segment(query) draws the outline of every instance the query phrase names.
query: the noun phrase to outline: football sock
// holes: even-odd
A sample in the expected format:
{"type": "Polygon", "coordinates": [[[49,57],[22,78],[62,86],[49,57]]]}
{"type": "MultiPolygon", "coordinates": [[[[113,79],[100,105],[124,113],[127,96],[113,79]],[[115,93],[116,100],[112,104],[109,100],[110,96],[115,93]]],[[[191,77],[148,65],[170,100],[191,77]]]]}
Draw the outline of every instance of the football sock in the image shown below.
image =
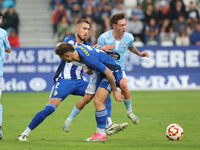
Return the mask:
{"type": "Polygon", "coordinates": [[[106,100],[105,103],[105,104],[107,111],[107,117],[106,128],[108,128],[111,124],[112,126],[111,113],[111,100],[110,95],[109,95],[106,100]]]}
{"type": "Polygon", "coordinates": [[[113,123],[111,118],[109,117],[107,117],[106,128],[110,127],[113,123]]]}
{"type": "Polygon", "coordinates": [[[102,129],[97,127],[96,133],[100,133],[101,135],[105,135],[106,133],[105,134],[105,129],[102,129]]]}
{"type": "Polygon", "coordinates": [[[105,131],[107,118],[107,109],[102,109],[104,110],[96,111],[95,110],[95,115],[97,123],[97,132],[101,133],[99,134],[105,135],[105,131]]]}
{"type": "Polygon", "coordinates": [[[57,106],[51,103],[48,103],[45,108],[36,114],[29,125],[27,126],[32,130],[37,127],[40,123],[42,123],[44,119],[55,111],[57,107],[55,107],[57,106]]]}
{"type": "Polygon", "coordinates": [[[67,119],[68,120],[72,120],[82,111],[80,110],[76,107],[76,104],[73,108],[72,112],[71,113],[67,119]]]}
{"type": "Polygon", "coordinates": [[[28,138],[28,136],[31,131],[31,130],[28,126],[26,129],[21,135],[26,135],[28,138]]]}
{"type": "Polygon", "coordinates": [[[107,111],[107,116],[111,118],[111,100],[110,95],[109,95],[106,100],[105,103],[105,104],[107,111]]]}
{"type": "Polygon", "coordinates": [[[132,111],[132,104],[131,97],[130,99],[126,99],[125,98],[124,103],[126,107],[127,113],[132,111]]]}
{"type": "Polygon", "coordinates": [[[0,101],[0,122],[2,125],[2,115],[3,109],[0,101]]]}

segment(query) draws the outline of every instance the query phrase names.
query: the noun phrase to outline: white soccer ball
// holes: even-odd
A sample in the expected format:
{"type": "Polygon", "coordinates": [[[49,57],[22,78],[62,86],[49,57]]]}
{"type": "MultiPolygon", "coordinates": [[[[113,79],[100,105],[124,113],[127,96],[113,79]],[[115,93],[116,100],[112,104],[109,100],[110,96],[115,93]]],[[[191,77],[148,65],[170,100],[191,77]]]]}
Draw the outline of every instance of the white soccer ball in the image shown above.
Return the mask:
{"type": "Polygon", "coordinates": [[[171,124],[166,128],[166,129],[165,133],[167,138],[169,138],[171,140],[180,140],[183,136],[183,130],[181,126],[175,123],[171,124]]]}

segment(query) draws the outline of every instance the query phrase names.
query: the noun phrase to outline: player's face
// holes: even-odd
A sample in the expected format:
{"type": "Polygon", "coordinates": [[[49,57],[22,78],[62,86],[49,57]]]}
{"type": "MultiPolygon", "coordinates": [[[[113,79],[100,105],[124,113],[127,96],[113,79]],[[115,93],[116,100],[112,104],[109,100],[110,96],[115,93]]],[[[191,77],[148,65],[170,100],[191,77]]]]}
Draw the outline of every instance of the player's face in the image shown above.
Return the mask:
{"type": "Polygon", "coordinates": [[[125,19],[121,19],[123,20],[119,20],[115,26],[115,29],[117,32],[118,33],[121,35],[123,35],[124,34],[126,30],[126,24],[127,26],[126,21],[125,19]]]}
{"type": "Polygon", "coordinates": [[[0,15],[0,25],[2,22],[2,17],[0,15]]]}
{"type": "Polygon", "coordinates": [[[85,41],[89,32],[90,28],[89,24],[85,23],[83,23],[79,26],[81,27],[78,27],[77,31],[77,35],[78,37],[81,41],[85,41]]]}
{"type": "Polygon", "coordinates": [[[65,53],[64,55],[59,55],[60,58],[65,61],[69,63],[73,61],[72,58],[69,53],[65,53]]]}

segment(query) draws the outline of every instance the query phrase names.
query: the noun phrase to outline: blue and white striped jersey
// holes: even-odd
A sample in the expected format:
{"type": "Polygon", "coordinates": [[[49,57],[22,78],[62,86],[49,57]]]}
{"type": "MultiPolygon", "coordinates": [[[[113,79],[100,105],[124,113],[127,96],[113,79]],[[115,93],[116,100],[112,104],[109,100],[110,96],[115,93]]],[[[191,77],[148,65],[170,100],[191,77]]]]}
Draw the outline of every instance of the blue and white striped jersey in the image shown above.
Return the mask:
{"type": "MultiPolygon", "coordinates": [[[[83,79],[83,68],[80,66],[74,65],[73,63],[69,63],[65,61],[63,61],[62,58],[59,66],[54,77],[54,82],[58,80],[57,79],[61,78],[64,79],[83,79]]],[[[63,42],[67,42],[72,45],[80,46],[81,44],[78,44],[76,41],[75,36],[71,35],[70,35],[66,37],[63,42]]],[[[86,41],[82,44],[86,45],[92,45],[88,42],[86,41]]]]}

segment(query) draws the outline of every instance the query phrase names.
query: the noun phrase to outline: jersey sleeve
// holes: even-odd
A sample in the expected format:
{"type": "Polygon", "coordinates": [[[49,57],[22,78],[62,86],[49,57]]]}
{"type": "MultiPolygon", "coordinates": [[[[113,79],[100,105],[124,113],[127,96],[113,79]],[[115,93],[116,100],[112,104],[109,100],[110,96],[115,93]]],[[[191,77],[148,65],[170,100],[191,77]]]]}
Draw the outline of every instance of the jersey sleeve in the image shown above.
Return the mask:
{"type": "Polygon", "coordinates": [[[6,32],[4,39],[4,46],[6,50],[7,50],[11,47],[7,37],[8,37],[7,33],[6,32]]]}
{"type": "Polygon", "coordinates": [[[104,74],[106,67],[104,64],[99,61],[96,65],[96,69],[95,70],[103,74],[104,74]]]}

